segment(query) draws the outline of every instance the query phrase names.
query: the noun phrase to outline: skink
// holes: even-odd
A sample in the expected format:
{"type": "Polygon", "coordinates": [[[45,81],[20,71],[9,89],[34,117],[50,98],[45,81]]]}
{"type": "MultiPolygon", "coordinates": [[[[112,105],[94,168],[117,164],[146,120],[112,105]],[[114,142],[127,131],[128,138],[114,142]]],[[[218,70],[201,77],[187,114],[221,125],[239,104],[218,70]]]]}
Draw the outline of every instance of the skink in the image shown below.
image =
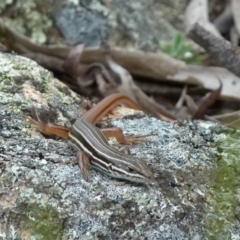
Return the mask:
{"type": "Polygon", "coordinates": [[[133,156],[123,153],[109,146],[106,137],[114,137],[121,143],[125,143],[139,141],[138,137],[126,138],[122,133],[121,129],[115,129],[105,130],[102,132],[95,126],[107,113],[119,104],[123,104],[134,109],[140,109],[131,99],[121,94],[112,94],[104,99],[96,105],[73,124],[70,130],[60,126],[52,124],[44,124],[40,121],[37,121],[30,118],[30,122],[35,125],[40,132],[47,135],[56,135],[68,139],[70,144],[77,150],[77,162],[85,180],[89,181],[90,176],[89,171],[89,165],[98,170],[112,177],[142,183],[149,183],[155,181],[154,176],[147,164],[143,159],[133,157],[133,156]]]}

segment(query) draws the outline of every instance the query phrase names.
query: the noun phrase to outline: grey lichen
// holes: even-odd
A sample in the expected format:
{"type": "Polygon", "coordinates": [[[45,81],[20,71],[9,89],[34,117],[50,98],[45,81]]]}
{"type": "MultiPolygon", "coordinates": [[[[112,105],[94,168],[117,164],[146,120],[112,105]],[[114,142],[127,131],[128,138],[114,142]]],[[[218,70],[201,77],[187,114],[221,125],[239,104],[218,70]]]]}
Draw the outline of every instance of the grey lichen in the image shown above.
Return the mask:
{"type": "Polygon", "coordinates": [[[49,28],[52,27],[52,21],[46,10],[43,8],[41,9],[42,4],[38,4],[45,1],[33,0],[23,0],[25,1],[19,0],[21,1],[1,1],[0,6],[0,12],[6,24],[7,24],[23,34],[30,33],[29,37],[30,36],[32,40],[38,43],[45,43],[47,39],[46,33],[49,28]],[[12,9],[11,14],[13,16],[5,15],[5,8],[7,7],[12,9]]]}
{"type": "MultiPolygon", "coordinates": [[[[123,128],[125,133],[139,135],[157,133],[157,136],[148,137],[152,141],[131,146],[131,151],[134,156],[144,158],[151,166],[155,175],[157,183],[153,185],[146,185],[116,180],[94,170],[90,171],[91,175],[90,182],[85,182],[75,162],[75,152],[69,146],[66,141],[54,138],[46,138],[34,129],[27,121],[27,117],[37,111],[40,117],[68,127],[79,115],[79,105],[81,99],[64,85],[54,79],[50,73],[28,59],[13,55],[0,53],[1,60],[0,65],[0,88],[4,89],[8,83],[7,92],[0,91],[0,188],[1,192],[0,205],[0,217],[1,235],[9,238],[13,235],[19,239],[54,239],[58,238],[79,239],[137,239],[190,239],[196,236],[209,236],[210,240],[212,235],[206,235],[206,230],[214,235],[213,227],[218,226],[213,222],[209,222],[208,216],[214,217],[215,202],[208,197],[215,193],[209,186],[219,177],[214,177],[217,172],[217,166],[215,157],[216,151],[214,147],[216,131],[220,126],[213,123],[198,122],[166,123],[145,115],[131,116],[124,119],[112,121],[112,125],[123,128]]],[[[232,214],[227,221],[236,226],[229,229],[231,234],[237,234],[237,224],[232,223],[232,214]]],[[[215,181],[224,186],[225,181],[215,181]]],[[[230,210],[233,205],[228,198],[223,198],[229,200],[230,210]]],[[[229,170],[224,177],[233,173],[229,170]]],[[[226,209],[220,205],[219,209],[226,209]]],[[[238,189],[234,188],[233,193],[238,189]]]]}
{"type": "Polygon", "coordinates": [[[9,5],[12,4],[13,0],[7,0],[5,1],[1,1],[0,4],[0,12],[9,5]]]}
{"type": "Polygon", "coordinates": [[[69,45],[73,46],[79,44],[84,44],[89,47],[98,46],[102,41],[106,39],[109,33],[109,30],[106,17],[99,11],[87,11],[83,8],[77,8],[73,6],[69,6],[61,9],[55,16],[55,21],[57,26],[67,41],[69,45]]]}
{"type": "Polygon", "coordinates": [[[115,11],[111,13],[109,24],[112,26],[112,30],[109,41],[121,46],[132,48],[137,47],[145,50],[156,51],[161,49],[162,41],[171,41],[177,33],[183,30],[182,21],[180,21],[181,15],[184,11],[187,1],[180,1],[176,0],[166,1],[146,1],[142,0],[138,1],[131,1],[113,0],[112,7],[115,11]]]}

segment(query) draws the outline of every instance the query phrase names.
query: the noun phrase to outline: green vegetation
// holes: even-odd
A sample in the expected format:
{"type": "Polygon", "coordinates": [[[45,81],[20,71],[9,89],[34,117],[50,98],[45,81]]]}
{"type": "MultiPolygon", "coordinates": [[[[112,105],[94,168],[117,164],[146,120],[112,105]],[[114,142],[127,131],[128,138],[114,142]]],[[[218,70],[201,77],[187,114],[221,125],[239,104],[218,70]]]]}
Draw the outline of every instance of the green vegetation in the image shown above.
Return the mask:
{"type": "Polygon", "coordinates": [[[229,130],[223,137],[219,142],[220,142],[218,151],[219,157],[217,164],[217,170],[213,173],[212,177],[212,181],[210,185],[211,192],[206,205],[206,211],[208,214],[208,218],[206,226],[206,239],[231,239],[231,234],[237,221],[239,225],[240,207],[240,184],[240,151],[239,146],[240,140],[240,131],[229,130]]]}
{"type": "Polygon", "coordinates": [[[55,209],[50,206],[42,206],[35,204],[37,203],[33,203],[31,204],[22,204],[20,208],[22,213],[21,216],[21,227],[25,230],[26,230],[30,231],[35,238],[36,239],[59,239],[62,234],[63,219],[60,219],[58,213],[55,209]]]}
{"type": "Polygon", "coordinates": [[[177,34],[171,43],[162,44],[162,51],[167,54],[173,57],[174,58],[184,61],[188,63],[202,63],[205,59],[206,57],[203,55],[199,54],[199,53],[194,47],[194,46],[188,43],[186,43],[186,38],[181,34],[177,34]]]}

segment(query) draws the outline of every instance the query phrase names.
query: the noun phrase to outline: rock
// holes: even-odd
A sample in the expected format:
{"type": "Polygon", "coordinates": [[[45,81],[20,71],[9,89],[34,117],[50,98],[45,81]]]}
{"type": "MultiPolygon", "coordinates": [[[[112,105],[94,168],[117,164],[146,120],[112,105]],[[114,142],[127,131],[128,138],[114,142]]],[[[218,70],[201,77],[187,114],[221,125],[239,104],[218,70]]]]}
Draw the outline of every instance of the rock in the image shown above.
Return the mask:
{"type": "Polygon", "coordinates": [[[166,42],[172,42],[178,33],[184,34],[183,18],[186,7],[189,1],[187,0],[170,0],[166,1],[144,0],[131,1],[125,0],[106,0],[102,1],[96,0],[83,0],[79,1],[73,0],[45,0],[41,1],[37,0],[26,0],[20,4],[14,1],[3,1],[0,4],[0,12],[4,22],[22,34],[26,35],[39,44],[61,44],[67,42],[68,45],[73,46],[80,44],[84,44],[89,47],[98,46],[103,40],[107,40],[111,45],[124,48],[148,50],[156,52],[161,49],[166,42]]]}
{"type": "Polygon", "coordinates": [[[38,112],[40,117],[61,125],[69,127],[81,113],[79,106],[84,100],[59,81],[49,72],[30,60],[16,55],[0,53],[0,202],[0,236],[6,239],[70,239],[203,239],[207,219],[206,202],[209,198],[211,174],[216,167],[214,142],[215,132],[219,127],[216,123],[204,122],[197,122],[167,123],[142,114],[132,115],[120,120],[112,120],[112,125],[123,128],[126,134],[159,134],[148,139],[152,141],[131,146],[132,154],[146,159],[156,176],[157,184],[152,185],[137,184],[112,178],[92,169],[90,182],[85,182],[75,162],[75,151],[70,148],[66,141],[56,138],[47,138],[38,132],[26,121],[28,116],[38,112]]]}
{"type": "Polygon", "coordinates": [[[54,13],[54,18],[57,26],[69,45],[73,46],[79,44],[84,44],[87,46],[98,46],[103,40],[107,40],[111,45],[121,47],[133,49],[134,48],[142,48],[140,49],[155,51],[160,49],[164,41],[172,41],[178,32],[183,32],[184,27],[182,21],[185,9],[187,5],[188,1],[184,0],[158,1],[143,1],[145,0],[131,1],[122,0],[98,1],[95,0],[91,1],[80,1],[80,6],[77,4],[69,4],[64,6],[58,11],[54,13]]]}

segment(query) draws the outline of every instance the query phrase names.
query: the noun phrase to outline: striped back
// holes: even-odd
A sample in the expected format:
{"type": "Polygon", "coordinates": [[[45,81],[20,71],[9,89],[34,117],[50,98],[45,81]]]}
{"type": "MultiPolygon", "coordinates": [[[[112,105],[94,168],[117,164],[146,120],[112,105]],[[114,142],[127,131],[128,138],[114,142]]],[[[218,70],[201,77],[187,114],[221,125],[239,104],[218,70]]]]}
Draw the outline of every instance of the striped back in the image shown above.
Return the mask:
{"type": "Polygon", "coordinates": [[[109,146],[107,141],[105,137],[97,127],[82,118],[76,121],[73,125],[69,133],[69,140],[71,144],[79,151],[80,150],[87,154],[91,161],[92,167],[97,169],[106,174],[116,178],[124,179],[132,181],[137,182],[145,183],[154,181],[154,177],[152,172],[144,160],[122,153],[115,149],[109,146]]]}

